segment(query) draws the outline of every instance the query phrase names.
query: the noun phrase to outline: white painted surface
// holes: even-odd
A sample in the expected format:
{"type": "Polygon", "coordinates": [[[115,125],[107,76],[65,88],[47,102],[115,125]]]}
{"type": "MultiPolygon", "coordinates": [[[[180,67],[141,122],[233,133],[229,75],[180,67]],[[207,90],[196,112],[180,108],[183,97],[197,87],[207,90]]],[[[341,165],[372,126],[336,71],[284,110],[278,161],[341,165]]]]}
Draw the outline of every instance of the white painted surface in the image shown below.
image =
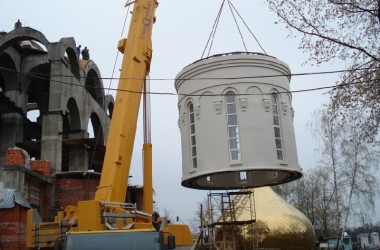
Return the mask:
{"type": "Polygon", "coordinates": [[[231,189],[264,186],[288,182],[300,176],[301,170],[298,162],[293,122],[293,113],[289,83],[290,69],[285,63],[271,56],[249,53],[240,53],[236,54],[221,55],[201,60],[187,66],[177,75],[175,84],[179,97],[179,120],[178,124],[181,132],[182,148],[182,185],[198,189],[231,189]],[[240,137],[241,161],[231,161],[229,155],[226,107],[226,100],[224,94],[232,90],[236,95],[238,119],[240,137]],[[279,98],[279,108],[284,160],[277,160],[273,123],[273,118],[271,98],[271,93],[276,93],[279,98]],[[195,113],[195,122],[198,166],[193,168],[191,156],[190,132],[187,107],[189,102],[193,102],[195,113]],[[241,171],[246,171],[247,180],[239,180],[241,171]]]}

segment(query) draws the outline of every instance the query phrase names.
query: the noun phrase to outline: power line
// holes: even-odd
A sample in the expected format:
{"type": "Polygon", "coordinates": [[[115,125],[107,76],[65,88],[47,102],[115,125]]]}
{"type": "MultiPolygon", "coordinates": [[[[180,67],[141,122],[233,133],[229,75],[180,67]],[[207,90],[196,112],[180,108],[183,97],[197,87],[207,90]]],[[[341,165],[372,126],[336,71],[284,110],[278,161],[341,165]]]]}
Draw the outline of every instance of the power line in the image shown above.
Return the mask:
{"type": "MultiPolygon", "coordinates": [[[[334,71],[326,71],[316,72],[302,73],[298,73],[287,75],[271,75],[255,76],[243,77],[203,78],[192,79],[184,78],[170,79],[172,78],[161,78],[149,79],[152,80],[158,81],[167,80],[195,80],[230,80],[249,79],[262,78],[292,76],[306,76],[311,75],[332,74],[348,72],[353,70],[336,70],[334,71]]],[[[76,76],[56,75],[30,73],[26,73],[11,69],[2,67],[0,69],[10,71],[43,80],[48,80],[51,82],[61,83],[62,84],[80,87],[94,89],[101,89],[111,91],[119,91],[139,94],[142,92],[139,92],[110,87],[106,88],[105,87],[87,86],[55,80],[50,79],[50,77],[74,77],[76,76]]],[[[223,96],[226,94],[187,94],[164,92],[146,92],[147,94],[156,95],[162,95],[185,96],[223,96]]],[[[299,93],[315,91],[326,89],[332,89],[337,87],[335,84],[333,85],[309,89],[282,91],[277,93],[299,93]]],[[[143,79],[131,78],[108,78],[86,77],[81,77],[87,79],[119,79],[117,80],[127,79],[141,80],[143,79]]],[[[340,87],[359,84],[366,83],[363,81],[359,82],[356,82],[340,84],[340,87]]],[[[260,94],[236,94],[239,96],[264,95],[270,95],[273,93],[264,93],[260,94]]],[[[358,69],[355,71],[362,70],[367,70],[368,68],[364,69],[358,69]]],[[[264,84],[269,84],[267,83],[261,83],[264,84]]]]}
{"type": "MultiPolygon", "coordinates": [[[[362,71],[372,69],[380,69],[378,68],[362,68],[353,70],[347,69],[327,71],[307,72],[300,73],[282,74],[261,75],[255,76],[250,76],[228,77],[211,77],[189,78],[150,78],[151,81],[170,81],[185,80],[189,81],[210,80],[228,80],[251,79],[263,78],[282,77],[286,77],[307,76],[316,75],[335,74],[356,71],[362,71]]],[[[3,67],[0,66],[0,69],[9,71],[20,74],[26,75],[43,77],[47,77],[46,80],[49,80],[50,77],[57,77],[78,78],[73,75],[55,75],[39,73],[26,73],[12,69],[3,67]]],[[[82,79],[91,79],[114,80],[144,80],[139,78],[131,78],[109,77],[79,77],[82,79]]]]}

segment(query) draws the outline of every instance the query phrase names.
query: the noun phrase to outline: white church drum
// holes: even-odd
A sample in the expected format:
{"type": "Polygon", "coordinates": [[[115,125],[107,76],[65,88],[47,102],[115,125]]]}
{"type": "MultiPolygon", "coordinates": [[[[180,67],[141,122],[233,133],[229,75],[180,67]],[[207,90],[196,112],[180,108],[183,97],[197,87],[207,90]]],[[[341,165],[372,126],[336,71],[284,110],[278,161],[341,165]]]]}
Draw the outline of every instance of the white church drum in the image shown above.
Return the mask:
{"type": "Polygon", "coordinates": [[[182,152],[182,185],[189,188],[210,190],[247,188],[276,185],[294,180],[302,176],[301,169],[298,162],[293,122],[292,96],[289,91],[290,77],[290,69],[285,63],[273,57],[255,53],[239,53],[217,55],[194,62],[183,69],[176,77],[175,85],[179,98],[178,104],[179,114],[178,124],[181,132],[182,152]]]}

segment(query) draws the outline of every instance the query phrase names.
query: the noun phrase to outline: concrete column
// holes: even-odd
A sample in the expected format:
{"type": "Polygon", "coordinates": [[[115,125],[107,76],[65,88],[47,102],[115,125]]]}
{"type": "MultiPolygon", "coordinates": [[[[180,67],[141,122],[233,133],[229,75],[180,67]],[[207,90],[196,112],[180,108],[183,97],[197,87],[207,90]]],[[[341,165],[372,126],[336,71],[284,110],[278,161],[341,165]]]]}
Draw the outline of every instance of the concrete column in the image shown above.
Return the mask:
{"type": "Polygon", "coordinates": [[[51,173],[60,172],[62,171],[62,142],[63,120],[62,115],[64,106],[62,103],[62,99],[65,92],[64,89],[64,84],[61,83],[66,81],[63,79],[64,71],[63,65],[61,61],[55,59],[50,62],[51,77],[49,91],[49,113],[42,116],[42,127],[41,150],[41,159],[45,159],[50,161],[51,165],[51,173]]]}
{"type": "MultiPolygon", "coordinates": [[[[71,146],[69,152],[69,170],[72,171],[87,171],[88,169],[88,154],[87,150],[86,145],[77,145],[75,146],[71,146]]],[[[79,133],[71,134],[69,139],[75,139],[88,138],[88,134],[87,131],[82,131],[79,133]]]]}
{"type": "Polygon", "coordinates": [[[2,175],[2,182],[4,183],[4,187],[6,188],[15,189],[15,190],[23,193],[24,191],[25,172],[20,170],[18,167],[14,166],[4,166],[2,170],[3,174],[2,175]]]}
{"type": "MultiPolygon", "coordinates": [[[[24,119],[21,114],[15,113],[11,113],[7,114],[2,114],[0,117],[0,127],[1,125],[0,134],[1,143],[0,146],[0,155],[4,156],[7,149],[16,145],[16,142],[22,142],[24,134],[24,119]]],[[[26,105],[27,99],[26,94],[17,90],[8,91],[4,94],[11,99],[11,101],[15,103],[16,106],[20,107],[24,110],[26,110],[26,105]]],[[[1,157],[0,165],[4,165],[4,157],[1,157]]]]}
{"type": "MultiPolygon", "coordinates": [[[[1,120],[0,139],[1,137],[0,151],[1,149],[0,155],[5,156],[6,152],[7,149],[15,147],[17,141],[18,142],[22,142],[23,140],[23,135],[24,121],[23,117],[19,114],[15,114],[14,113],[10,114],[2,114],[0,120],[1,120]]],[[[1,165],[3,165],[5,161],[5,157],[1,157],[1,165]]]]}
{"type": "Polygon", "coordinates": [[[61,62],[62,61],[54,61],[52,62],[51,63],[51,76],[49,94],[49,111],[51,112],[62,111],[63,107],[66,107],[66,105],[62,103],[62,100],[65,92],[64,90],[64,86],[63,82],[67,82],[67,79],[63,76],[65,75],[65,71],[61,62]]]}
{"type": "Polygon", "coordinates": [[[51,164],[51,173],[61,172],[62,154],[62,136],[61,134],[63,126],[63,119],[61,113],[57,112],[58,113],[51,113],[43,115],[42,122],[42,127],[41,150],[41,159],[49,160],[51,164]]]}

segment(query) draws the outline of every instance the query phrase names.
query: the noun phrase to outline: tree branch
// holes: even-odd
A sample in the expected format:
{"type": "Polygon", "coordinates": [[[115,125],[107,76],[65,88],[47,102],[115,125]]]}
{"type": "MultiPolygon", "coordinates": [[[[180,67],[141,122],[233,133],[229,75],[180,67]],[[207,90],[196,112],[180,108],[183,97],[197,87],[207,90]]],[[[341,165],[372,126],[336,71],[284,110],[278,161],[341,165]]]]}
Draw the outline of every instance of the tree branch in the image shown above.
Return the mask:
{"type": "Polygon", "coordinates": [[[354,3],[350,2],[351,3],[341,2],[336,2],[333,0],[328,0],[331,4],[340,5],[342,9],[343,10],[350,13],[368,13],[371,15],[377,16],[379,6],[378,4],[377,8],[370,9],[366,9],[359,6],[360,5],[355,5],[354,3]],[[360,11],[354,11],[345,7],[347,5],[352,7],[352,9],[357,9],[360,11]]]}
{"type": "MultiPolygon", "coordinates": [[[[377,57],[373,55],[366,50],[362,47],[358,47],[347,43],[340,40],[336,38],[327,36],[323,34],[314,26],[302,15],[301,16],[303,20],[311,29],[316,31],[317,32],[308,31],[301,28],[297,26],[292,23],[283,15],[282,16],[281,12],[277,9],[270,8],[275,12],[276,12],[281,19],[289,26],[294,29],[302,33],[307,35],[321,38],[321,39],[329,41],[340,45],[341,46],[358,51],[364,54],[373,60],[376,61],[380,62],[380,58],[377,57]]],[[[300,11],[299,10],[295,8],[296,11],[300,13],[300,11]]]]}

